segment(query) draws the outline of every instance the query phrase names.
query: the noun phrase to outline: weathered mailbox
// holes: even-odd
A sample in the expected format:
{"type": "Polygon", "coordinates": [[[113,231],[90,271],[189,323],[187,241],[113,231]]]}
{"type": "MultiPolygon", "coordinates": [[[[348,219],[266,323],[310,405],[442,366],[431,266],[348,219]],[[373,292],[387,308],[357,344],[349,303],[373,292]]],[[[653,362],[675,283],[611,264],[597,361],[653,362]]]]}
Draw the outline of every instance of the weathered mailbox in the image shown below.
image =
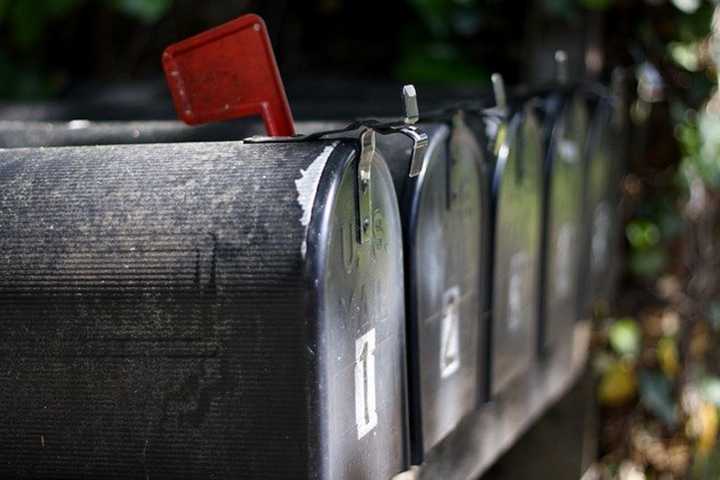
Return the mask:
{"type": "Polygon", "coordinates": [[[464,122],[462,113],[455,111],[449,123],[424,124],[421,128],[429,135],[429,145],[418,164],[423,165],[416,176],[409,176],[408,143],[398,136],[386,137],[382,144],[395,179],[396,188],[399,194],[404,231],[409,361],[409,386],[412,450],[413,463],[420,463],[425,453],[450,433],[462,418],[476,408],[479,389],[480,370],[484,367],[480,348],[485,328],[481,312],[486,287],[481,266],[484,261],[482,237],[488,227],[488,212],[483,185],[486,181],[483,169],[482,150],[464,122]]]}
{"type": "Polygon", "coordinates": [[[623,144],[622,140],[623,134],[618,130],[622,128],[617,109],[613,99],[603,95],[592,95],[590,103],[593,108],[592,120],[590,124],[587,145],[587,170],[584,184],[585,204],[585,238],[583,244],[585,249],[580,268],[584,289],[581,301],[582,314],[587,316],[589,308],[596,302],[608,300],[614,276],[614,259],[618,237],[618,186],[623,144]]]}
{"type": "MultiPolygon", "coordinates": [[[[375,132],[367,128],[334,140],[269,139],[267,144],[234,142],[103,146],[0,150],[0,330],[2,338],[0,472],[4,477],[47,478],[349,478],[366,479],[389,478],[407,467],[405,312],[401,218],[391,175],[379,152],[372,148],[375,132]]],[[[225,27],[225,32],[249,27],[251,35],[266,35],[256,16],[225,27]]]]}
{"type": "Polygon", "coordinates": [[[543,157],[542,134],[530,103],[520,109],[507,124],[500,124],[494,138],[495,161],[492,185],[493,213],[491,328],[491,394],[496,395],[521,374],[529,369],[535,355],[535,342],[538,326],[538,290],[541,238],[542,166],[543,157]]]}
{"type": "Polygon", "coordinates": [[[544,172],[544,213],[543,262],[541,286],[541,314],[540,351],[547,354],[558,342],[570,341],[572,329],[579,312],[578,304],[580,279],[579,267],[582,255],[583,199],[582,187],[585,168],[585,139],[588,125],[586,108],[583,97],[569,93],[552,94],[545,102],[543,120],[546,130],[546,146],[544,172]]]}

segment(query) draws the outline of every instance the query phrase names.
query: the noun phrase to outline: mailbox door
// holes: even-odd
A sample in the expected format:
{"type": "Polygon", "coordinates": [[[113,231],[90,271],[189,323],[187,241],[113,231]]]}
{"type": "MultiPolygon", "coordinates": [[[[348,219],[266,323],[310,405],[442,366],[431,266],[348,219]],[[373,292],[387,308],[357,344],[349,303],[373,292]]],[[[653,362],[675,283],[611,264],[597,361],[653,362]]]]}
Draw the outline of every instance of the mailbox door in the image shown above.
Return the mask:
{"type": "Polygon", "coordinates": [[[411,205],[407,255],[411,255],[410,272],[410,317],[417,354],[415,374],[419,383],[422,447],[426,452],[448,434],[464,416],[475,407],[478,390],[479,329],[481,296],[480,287],[480,237],[482,232],[481,189],[481,150],[467,130],[451,133],[446,125],[431,130],[431,138],[424,169],[408,191],[410,197],[405,205],[411,205]],[[462,135],[451,140],[451,135],[462,135]]]}
{"type": "Polygon", "coordinates": [[[597,99],[595,106],[587,149],[588,161],[586,187],[587,202],[586,207],[586,252],[581,268],[590,273],[584,284],[586,289],[582,297],[582,307],[586,309],[598,301],[607,300],[611,290],[614,268],[614,261],[618,230],[617,223],[617,183],[619,179],[620,148],[622,135],[616,131],[617,125],[613,123],[613,105],[605,99],[597,99]]]}
{"type": "Polygon", "coordinates": [[[543,292],[544,300],[541,341],[540,347],[543,352],[549,351],[557,342],[568,341],[579,311],[578,302],[578,287],[583,280],[577,276],[588,274],[579,270],[582,249],[583,227],[582,189],[585,164],[584,149],[588,122],[585,104],[580,97],[575,96],[565,104],[553,128],[545,161],[546,193],[545,239],[543,292]]]}
{"type": "Polygon", "coordinates": [[[317,285],[319,325],[318,345],[311,346],[310,355],[319,354],[317,399],[322,425],[319,452],[323,452],[323,479],[347,478],[367,479],[390,478],[406,468],[406,379],[404,279],[401,224],[396,196],[391,177],[382,157],[376,154],[371,173],[372,214],[370,239],[360,244],[357,208],[357,154],[344,152],[342,146],[329,161],[313,210],[313,220],[309,233],[308,255],[314,259],[311,288],[317,285]]]}
{"type": "Polygon", "coordinates": [[[539,259],[541,235],[542,139],[538,123],[530,109],[526,108],[524,112],[516,114],[506,129],[505,140],[500,142],[497,149],[498,157],[493,180],[494,218],[493,290],[492,299],[491,394],[495,395],[501,391],[514,379],[529,368],[534,356],[537,327],[539,259]]]}

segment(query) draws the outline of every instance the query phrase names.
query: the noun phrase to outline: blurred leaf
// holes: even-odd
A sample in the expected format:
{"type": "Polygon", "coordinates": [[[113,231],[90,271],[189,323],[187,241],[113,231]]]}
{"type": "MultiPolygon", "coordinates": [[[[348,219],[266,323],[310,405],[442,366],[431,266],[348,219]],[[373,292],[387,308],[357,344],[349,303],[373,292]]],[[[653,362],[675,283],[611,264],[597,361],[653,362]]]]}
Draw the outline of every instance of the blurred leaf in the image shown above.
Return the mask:
{"type": "Polygon", "coordinates": [[[33,1],[20,1],[13,3],[10,8],[5,8],[7,15],[6,20],[14,42],[22,49],[28,49],[35,46],[41,40],[43,32],[50,21],[64,16],[86,0],[37,0],[33,1]]]}
{"type": "Polygon", "coordinates": [[[586,8],[593,10],[606,10],[614,4],[614,0],[580,0],[581,5],[586,8]]]}
{"type": "Polygon", "coordinates": [[[681,42],[670,42],[667,47],[670,57],[676,64],[689,71],[694,72],[699,70],[700,66],[700,54],[701,56],[700,45],[696,42],[685,43],[681,42]]]}
{"type": "Polygon", "coordinates": [[[11,1],[12,0],[0,0],[0,24],[2,24],[3,20],[6,15],[10,5],[11,1]]]}
{"type": "Polygon", "coordinates": [[[680,367],[679,362],[679,355],[675,339],[671,337],[664,337],[659,340],[656,351],[659,364],[664,374],[670,379],[674,379],[678,372],[680,367]]]}
{"type": "Polygon", "coordinates": [[[632,318],[626,317],[616,321],[609,327],[608,334],[608,339],[611,346],[619,355],[635,358],[639,354],[641,345],[641,334],[640,329],[636,321],[632,318]]]}
{"type": "Polygon", "coordinates": [[[635,374],[632,365],[625,361],[617,361],[609,367],[601,377],[598,387],[598,400],[601,405],[612,407],[618,407],[626,404],[634,398],[637,391],[637,383],[635,374]]]}
{"type": "Polygon", "coordinates": [[[25,68],[21,68],[15,65],[0,50],[0,98],[29,99],[34,99],[47,97],[55,91],[55,87],[52,83],[52,78],[40,69],[25,68]]]}
{"type": "Polygon", "coordinates": [[[695,480],[717,480],[720,476],[720,449],[714,449],[710,455],[706,456],[696,455],[691,470],[691,478],[695,480]]]}
{"type": "Polygon", "coordinates": [[[632,252],[629,264],[631,272],[638,276],[649,278],[654,278],[662,272],[667,262],[667,256],[663,248],[658,247],[651,250],[641,250],[632,252]]]}
{"type": "Polygon", "coordinates": [[[615,356],[603,350],[597,352],[594,356],[593,363],[593,367],[594,371],[598,374],[602,374],[611,368],[617,361],[615,356]]]}
{"type": "Polygon", "coordinates": [[[55,18],[61,17],[66,15],[86,0],[43,0],[42,2],[34,1],[36,6],[40,3],[44,3],[46,11],[47,11],[49,16],[55,18]]]}
{"type": "Polygon", "coordinates": [[[694,412],[694,423],[699,432],[697,444],[697,450],[700,455],[707,456],[713,449],[716,443],[718,431],[718,416],[717,407],[713,404],[707,402],[703,402],[699,409],[694,412]]]}
{"type": "Polygon", "coordinates": [[[698,125],[699,147],[695,152],[691,152],[688,158],[692,161],[697,173],[699,174],[703,181],[712,187],[716,188],[720,187],[720,115],[704,111],[698,118],[698,125]]]}
{"type": "Polygon", "coordinates": [[[577,13],[577,8],[575,0],[542,0],[541,3],[547,13],[567,20],[572,19],[577,13]]]}
{"type": "Polygon", "coordinates": [[[678,416],[675,403],[671,395],[672,389],[671,383],[666,377],[661,374],[654,372],[643,371],[640,375],[639,383],[640,399],[641,404],[651,413],[663,422],[668,427],[673,428],[677,426],[678,416]]]}
{"type": "Polygon", "coordinates": [[[410,0],[409,3],[416,10],[423,21],[430,30],[435,38],[442,38],[448,36],[451,30],[451,26],[452,2],[447,0],[410,0]]]}
{"type": "Polygon", "coordinates": [[[111,0],[114,7],[128,15],[133,16],[146,23],[153,23],[157,21],[165,15],[172,5],[173,0],[111,0]]]}
{"type": "MultiPolygon", "coordinates": [[[[675,28],[675,36],[678,40],[686,42],[703,39],[709,35],[711,23],[714,7],[713,2],[699,2],[699,6],[693,11],[678,15],[674,15],[672,20],[675,28]]],[[[687,2],[692,0],[680,0],[687,2]]]]}
{"type": "Polygon", "coordinates": [[[685,13],[694,13],[699,9],[701,4],[701,0],[671,0],[674,6],[685,13]]]}
{"type": "Polygon", "coordinates": [[[485,70],[472,64],[472,62],[465,60],[457,48],[443,42],[414,49],[408,53],[396,68],[396,76],[404,81],[409,81],[421,83],[434,83],[476,85],[486,85],[489,81],[489,73],[485,70]]]}
{"type": "Polygon", "coordinates": [[[648,220],[642,219],[637,219],[630,222],[626,228],[626,235],[632,247],[636,249],[648,249],[658,244],[661,237],[660,230],[656,224],[648,220]]]}
{"type": "Polygon", "coordinates": [[[9,15],[10,29],[14,43],[23,49],[28,49],[37,43],[41,36],[49,16],[47,11],[32,2],[22,1],[14,4],[9,15]]]}
{"type": "Polygon", "coordinates": [[[710,303],[707,314],[711,327],[716,331],[720,330],[720,302],[714,301],[710,303]]]}
{"type": "Polygon", "coordinates": [[[701,390],[703,397],[706,401],[710,402],[719,407],[720,407],[720,378],[716,377],[708,377],[703,380],[701,384],[701,390]]]}

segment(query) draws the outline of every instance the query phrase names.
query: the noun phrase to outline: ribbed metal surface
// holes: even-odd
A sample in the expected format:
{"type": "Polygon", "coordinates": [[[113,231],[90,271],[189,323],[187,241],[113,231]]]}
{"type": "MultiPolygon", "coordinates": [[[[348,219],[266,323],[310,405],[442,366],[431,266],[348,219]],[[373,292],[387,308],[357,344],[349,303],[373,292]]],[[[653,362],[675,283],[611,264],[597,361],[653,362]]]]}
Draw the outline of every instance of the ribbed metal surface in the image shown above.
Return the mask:
{"type": "Polygon", "coordinates": [[[305,234],[295,181],[326,145],[245,145],[225,143],[0,151],[0,347],[2,356],[0,372],[0,471],[2,475],[47,478],[299,478],[308,476],[309,366],[306,347],[305,284],[301,247],[305,234]]]}

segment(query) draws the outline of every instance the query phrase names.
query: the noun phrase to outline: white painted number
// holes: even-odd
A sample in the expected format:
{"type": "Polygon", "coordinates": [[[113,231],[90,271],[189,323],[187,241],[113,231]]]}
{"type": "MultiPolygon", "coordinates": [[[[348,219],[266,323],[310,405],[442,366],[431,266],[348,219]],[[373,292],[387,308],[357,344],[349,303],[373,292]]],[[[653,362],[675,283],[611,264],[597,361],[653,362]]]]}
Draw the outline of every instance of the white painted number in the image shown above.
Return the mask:
{"type": "Polygon", "coordinates": [[[597,271],[603,267],[607,259],[608,241],[608,231],[610,227],[609,210],[607,204],[603,203],[596,208],[594,217],[593,234],[591,246],[592,252],[592,268],[597,271]]]}
{"type": "Polygon", "coordinates": [[[569,223],[565,223],[560,228],[557,239],[555,257],[555,291],[560,298],[566,298],[570,292],[571,284],[573,273],[571,269],[573,265],[572,260],[575,229],[573,225],[569,223]]]}
{"type": "Polygon", "coordinates": [[[374,429],[378,422],[378,417],[376,409],[375,364],[375,357],[374,355],[376,343],[374,328],[356,340],[355,385],[355,394],[356,420],[358,439],[362,438],[374,429]]]}
{"type": "Polygon", "coordinates": [[[524,293],[524,279],[526,275],[527,261],[527,254],[524,252],[518,252],[511,257],[510,264],[510,275],[507,294],[508,294],[508,329],[513,332],[517,331],[523,323],[523,308],[522,301],[524,293]]]}
{"type": "Polygon", "coordinates": [[[459,369],[460,365],[460,340],[459,323],[460,291],[459,287],[455,286],[444,293],[444,308],[441,323],[440,367],[441,374],[441,378],[445,378],[451,375],[459,369]]]}

